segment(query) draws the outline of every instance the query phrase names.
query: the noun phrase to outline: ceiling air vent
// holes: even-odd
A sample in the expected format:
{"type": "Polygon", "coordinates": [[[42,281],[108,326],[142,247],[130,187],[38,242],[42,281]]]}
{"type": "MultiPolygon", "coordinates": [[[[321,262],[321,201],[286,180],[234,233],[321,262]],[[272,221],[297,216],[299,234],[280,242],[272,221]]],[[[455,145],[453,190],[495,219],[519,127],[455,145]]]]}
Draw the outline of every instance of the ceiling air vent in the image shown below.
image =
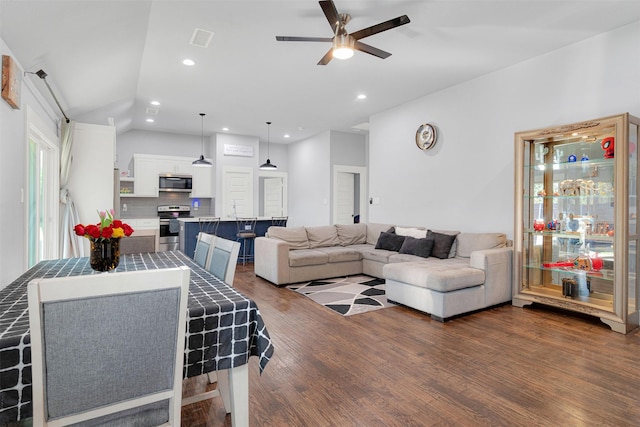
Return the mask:
{"type": "Polygon", "coordinates": [[[147,107],[145,113],[149,115],[158,115],[159,109],[157,108],[151,107],[147,107]]]}
{"type": "Polygon", "coordinates": [[[189,44],[203,48],[207,48],[212,39],[214,33],[203,29],[196,28],[193,33],[191,38],[189,44]]]}

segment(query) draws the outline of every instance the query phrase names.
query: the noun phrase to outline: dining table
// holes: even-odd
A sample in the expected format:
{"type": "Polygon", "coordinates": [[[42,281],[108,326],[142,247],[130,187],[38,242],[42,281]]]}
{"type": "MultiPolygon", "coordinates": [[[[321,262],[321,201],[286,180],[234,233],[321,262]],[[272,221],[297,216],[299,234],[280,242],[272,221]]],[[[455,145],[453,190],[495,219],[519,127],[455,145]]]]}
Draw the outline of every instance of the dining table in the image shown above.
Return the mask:
{"type": "MultiPolygon", "coordinates": [[[[230,382],[232,417],[248,418],[248,363],[250,356],[258,356],[259,370],[261,374],[274,353],[274,347],[257,304],[201,267],[179,250],[166,252],[127,254],[120,257],[119,265],[112,271],[117,272],[163,269],[185,266],[190,268],[190,277],[183,377],[189,378],[215,371],[227,373],[226,381],[230,382]]],[[[32,382],[27,285],[32,279],[98,274],[114,274],[110,272],[97,272],[91,269],[88,257],[47,260],[39,262],[0,291],[0,425],[32,417],[32,382]]]]}

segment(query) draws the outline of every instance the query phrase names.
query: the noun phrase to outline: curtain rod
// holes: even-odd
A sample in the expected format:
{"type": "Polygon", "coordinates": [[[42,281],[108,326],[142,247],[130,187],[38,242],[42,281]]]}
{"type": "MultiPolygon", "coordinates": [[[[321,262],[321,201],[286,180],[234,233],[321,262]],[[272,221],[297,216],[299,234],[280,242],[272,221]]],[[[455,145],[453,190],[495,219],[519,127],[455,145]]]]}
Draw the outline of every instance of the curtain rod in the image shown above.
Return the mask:
{"type": "Polygon", "coordinates": [[[46,80],[47,75],[45,71],[41,69],[39,71],[35,72],[24,71],[26,72],[24,73],[33,74],[34,74],[41,78],[44,82],[49,91],[61,112],[67,123],[71,122],[70,121],[70,120],[67,116],[62,108],[62,107],[54,93],[52,89],[46,80]]]}

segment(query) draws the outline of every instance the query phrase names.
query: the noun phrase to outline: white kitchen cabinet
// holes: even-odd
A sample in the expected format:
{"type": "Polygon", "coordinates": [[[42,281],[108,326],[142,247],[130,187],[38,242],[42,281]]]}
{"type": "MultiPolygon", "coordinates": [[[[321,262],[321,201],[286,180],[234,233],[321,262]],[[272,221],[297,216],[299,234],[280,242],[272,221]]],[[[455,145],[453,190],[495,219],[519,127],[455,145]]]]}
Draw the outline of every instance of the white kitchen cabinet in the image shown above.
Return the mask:
{"type": "Polygon", "coordinates": [[[156,159],[142,155],[134,154],[133,160],[134,180],[134,195],[137,197],[158,197],[158,175],[156,159]]]}
{"type": "Polygon", "coordinates": [[[214,183],[215,175],[213,167],[194,167],[191,162],[195,159],[184,157],[168,156],[144,154],[133,154],[132,167],[134,173],[133,192],[124,197],[158,197],[159,174],[166,174],[189,175],[193,177],[193,190],[189,197],[210,198],[214,197],[214,191],[215,187],[214,183]]]}
{"type": "Polygon", "coordinates": [[[210,198],[214,197],[214,167],[195,167],[191,166],[191,173],[193,178],[192,183],[193,189],[190,197],[195,198],[195,197],[204,198],[210,198]]]}
{"type": "Polygon", "coordinates": [[[186,158],[171,157],[169,158],[157,158],[157,170],[158,174],[185,174],[192,175],[192,159],[186,158]]]}

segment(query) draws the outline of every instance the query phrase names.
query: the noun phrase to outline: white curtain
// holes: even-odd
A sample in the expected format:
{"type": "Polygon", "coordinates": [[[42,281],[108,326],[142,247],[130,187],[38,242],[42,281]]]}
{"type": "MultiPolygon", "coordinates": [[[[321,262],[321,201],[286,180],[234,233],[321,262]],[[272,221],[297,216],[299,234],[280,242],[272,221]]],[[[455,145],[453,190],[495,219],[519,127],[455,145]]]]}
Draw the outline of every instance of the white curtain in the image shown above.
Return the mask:
{"type": "Polygon", "coordinates": [[[73,228],[78,222],[79,216],[71,194],[67,188],[67,184],[73,159],[72,154],[74,121],[67,122],[64,120],[61,121],[61,149],[60,172],[60,187],[61,223],[60,254],[61,258],[81,257],[85,256],[84,246],[82,243],[82,237],[78,236],[74,233],[73,228]]]}

